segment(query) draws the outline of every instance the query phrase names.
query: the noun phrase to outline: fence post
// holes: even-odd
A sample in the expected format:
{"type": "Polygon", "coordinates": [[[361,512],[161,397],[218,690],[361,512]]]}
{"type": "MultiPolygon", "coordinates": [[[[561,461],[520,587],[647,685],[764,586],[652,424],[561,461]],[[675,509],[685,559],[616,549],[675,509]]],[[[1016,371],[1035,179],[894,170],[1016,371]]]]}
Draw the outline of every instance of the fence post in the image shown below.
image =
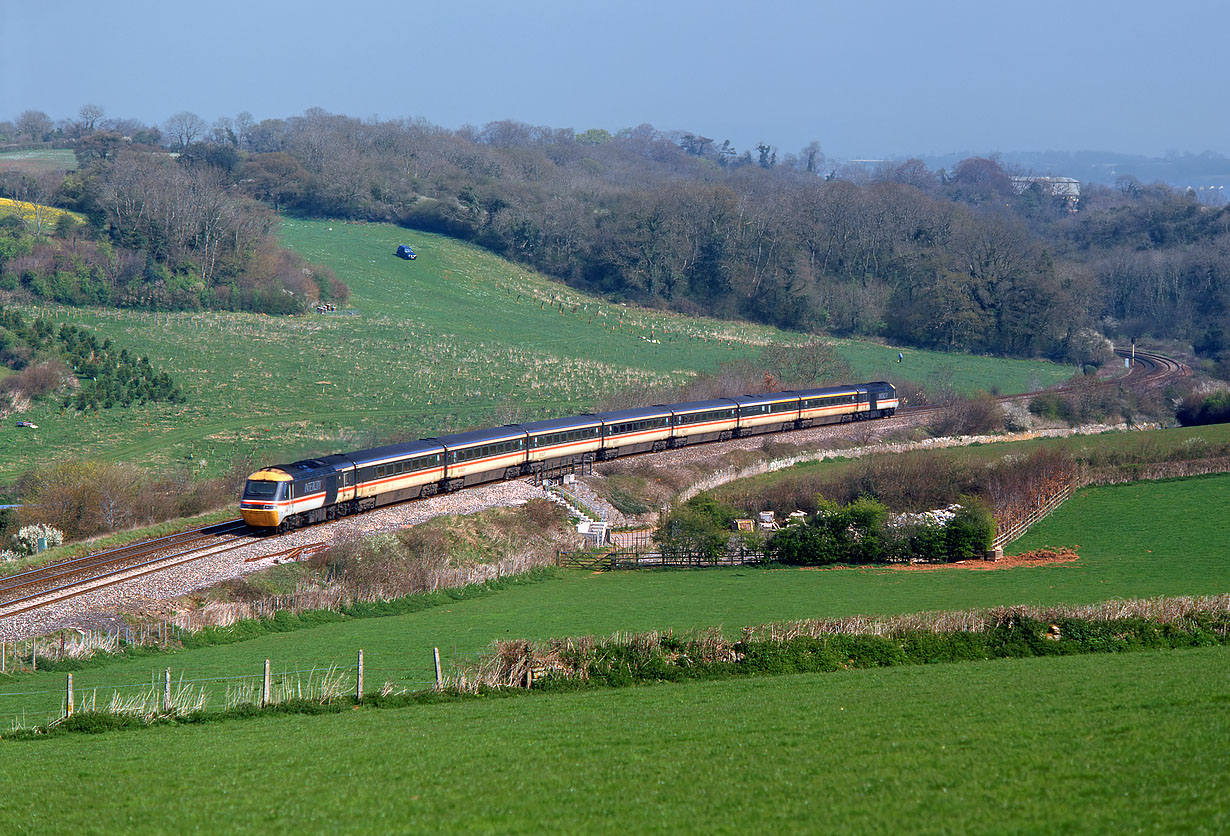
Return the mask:
{"type": "Polygon", "coordinates": [[[164,676],[163,699],[163,708],[165,713],[170,713],[171,709],[171,670],[169,667],[165,669],[164,676]]]}
{"type": "Polygon", "coordinates": [[[436,681],[436,690],[442,690],[443,688],[442,672],[438,647],[434,647],[433,650],[435,669],[436,681]]]}
{"type": "Polygon", "coordinates": [[[31,640],[31,666],[33,671],[37,671],[37,636],[31,640]]]}
{"type": "Polygon", "coordinates": [[[265,707],[269,705],[271,698],[271,664],[269,659],[265,659],[264,664],[263,683],[261,703],[261,707],[265,707]]]}
{"type": "Polygon", "coordinates": [[[364,687],[364,657],[363,648],[358,649],[357,666],[356,702],[361,703],[363,697],[364,687]]]}
{"type": "Polygon", "coordinates": [[[6,673],[6,663],[7,645],[5,641],[0,641],[0,673],[6,673]]]}
{"type": "Polygon", "coordinates": [[[74,712],[73,674],[70,671],[67,675],[67,690],[66,713],[66,717],[71,717],[74,712]]]}

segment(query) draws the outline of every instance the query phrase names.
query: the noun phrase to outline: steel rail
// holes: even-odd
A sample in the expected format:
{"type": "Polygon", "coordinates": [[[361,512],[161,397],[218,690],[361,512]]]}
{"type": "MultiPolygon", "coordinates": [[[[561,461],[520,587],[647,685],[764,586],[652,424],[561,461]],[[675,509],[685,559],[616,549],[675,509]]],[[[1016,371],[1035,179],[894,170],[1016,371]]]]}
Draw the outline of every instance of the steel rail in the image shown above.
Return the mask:
{"type": "Polygon", "coordinates": [[[58,579],[101,566],[142,557],[166,548],[184,545],[218,535],[223,535],[248,529],[243,520],[232,520],[129,545],[54,563],[0,578],[0,594],[58,579]]]}
{"type": "Polygon", "coordinates": [[[0,604],[0,618],[5,618],[58,603],[87,593],[170,568],[233,550],[237,541],[250,541],[249,537],[240,535],[219,542],[156,558],[135,565],[127,566],[48,590],[45,590],[0,604]]]}
{"type": "MultiPolygon", "coordinates": [[[[236,536],[223,541],[127,566],[0,604],[0,619],[64,601],[83,594],[231,550],[234,542],[250,539],[246,536],[236,536]]],[[[242,520],[233,520],[59,563],[0,579],[0,593],[43,581],[56,579],[102,565],[142,556],[166,547],[184,544],[165,542],[196,535],[183,542],[194,542],[213,534],[227,534],[234,530],[248,529],[242,520]],[[4,585],[8,580],[32,578],[21,583],[4,585]]],[[[1177,374],[1184,374],[1186,368],[1183,364],[1154,352],[1116,348],[1114,353],[1134,360],[1126,377],[1131,377],[1138,366],[1144,373],[1136,380],[1141,382],[1167,379],[1177,374]]],[[[897,414],[915,416],[943,409],[942,405],[898,407],[897,414]]],[[[271,556],[297,557],[321,548],[319,543],[307,546],[291,548],[271,556]]],[[[1040,392],[997,397],[1001,403],[1032,398],[1040,392]]],[[[1056,392],[1075,391],[1078,387],[1067,386],[1043,391],[1056,392]]],[[[1119,381],[1102,381],[1108,385],[1119,381]]]]}

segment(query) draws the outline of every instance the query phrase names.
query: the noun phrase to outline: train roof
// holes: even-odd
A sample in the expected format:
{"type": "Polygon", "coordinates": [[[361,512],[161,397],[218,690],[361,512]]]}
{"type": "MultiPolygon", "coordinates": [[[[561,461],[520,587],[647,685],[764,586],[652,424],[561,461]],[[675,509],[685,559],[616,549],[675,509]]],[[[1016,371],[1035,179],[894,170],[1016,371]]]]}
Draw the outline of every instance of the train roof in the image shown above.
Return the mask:
{"type": "Polygon", "coordinates": [[[809,398],[820,397],[828,395],[835,395],[857,393],[861,388],[851,385],[846,386],[826,387],[802,390],[798,390],[797,393],[801,398],[809,398]]]}
{"type": "Polygon", "coordinates": [[[672,404],[668,406],[674,413],[692,413],[724,408],[732,408],[736,406],[734,399],[724,398],[697,401],[672,404]]]}
{"type": "Polygon", "coordinates": [[[799,399],[799,393],[795,391],[781,391],[768,393],[738,396],[731,399],[741,406],[750,406],[789,401],[799,399]]]}
{"type": "Polygon", "coordinates": [[[448,449],[456,449],[526,437],[527,433],[523,428],[515,425],[508,425],[500,427],[476,430],[454,434],[441,436],[425,440],[437,442],[448,449]]]}
{"type": "Polygon", "coordinates": [[[443,446],[435,441],[417,440],[410,442],[389,445],[363,450],[348,454],[347,458],[359,466],[365,466],[419,456],[445,452],[443,446]]]}
{"type": "Polygon", "coordinates": [[[664,405],[651,406],[597,413],[593,416],[605,423],[612,423],[658,417],[671,417],[671,407],[664,405]]]}
{"type": "Polygon", "coordinates": [[[517,426],[532,435],[550,432],[589,427],[600,426],[602,422],[598,416],[591,414],[524,423],[517,426]]]}
{"type": "Polygon", "coordinates": [[[287,464],[282,464],[263,469],[266,471],[280,470],[296,480],[309,478],[320,475],[326,475],[343,470],[350,466],[350,460],[345,456],[336,454],[312,459],[302,460],[287,464]]]}

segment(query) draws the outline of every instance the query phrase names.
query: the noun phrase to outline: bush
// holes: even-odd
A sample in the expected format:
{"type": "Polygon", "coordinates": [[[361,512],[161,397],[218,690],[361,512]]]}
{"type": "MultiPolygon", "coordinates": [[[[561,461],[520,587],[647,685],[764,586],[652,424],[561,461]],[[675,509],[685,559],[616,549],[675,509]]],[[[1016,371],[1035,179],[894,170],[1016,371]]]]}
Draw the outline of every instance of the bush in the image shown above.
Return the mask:
{"type": "Polygon", "coordinates": [[[826,565],[834,563],[872,563],[882,561],[887,555],[885,529],[888,513],[886,506],[876,500],[864,497],[844,506],[831,502],[821,501],[819,510],[806,525],[789,527],[778,532],[769,540],[766,549],[773,560],[793,565],[826,565]]]}
{"type": "Polygon", "coordinates": [[[818,566],[840,563],[865,564],[914,559],[932,562],[963,560],[982,556],[990,546],[995,532],[995,522],[990,510],[976,498],[966,498],[954,517],[945,523],[888,524],[888,509],[878,501],[864,497],[846,505],[821,501],[821,508],[807,524],[788,527],[775,533],[765,547],[770,559],[789,565],[818,566]]]}
{"type": "Polygon", "coordinates": [[[1004,411],[996,399],[990,394],[983,392],[968,398],[951,397],[933,425],[933,430],[936,435],[945,436],[986,434],[1003,430],[1005,423],[1004,411]]]}
{"type": "Polygon", "coordinates": [[[1211,394],[1201,398],[1197,396],[1190,396],[1183,401],[1176,413],[1176,417],[1182,426],[1191,426],[1230,422],[1230,392],[1223,391],[1211,394]]]}
{"type": "Polygon", "coordinates": [[[1060,420],[1071,423],[1074,417],[1074,411],[1070,402],[1059,394],[1053,393],[1042,393],[1031,399],[1029,405],[1029,411],[1036,416],[1052,420],[1060,420]]]}
{"type": "Polygon", "coordinates": [[[12,541],[17,552],[24,555],[34,555],[38,549],[38,543],[40,539],[44,540],[47,547],[57,546],[63,544],[64,534],[56,528],[43,524],[33,524],[22,528],[13,536],[12,541]]]}
{"type": "Polygon", "coordinates": [[[707,497],[697,497],[669,513],[654,534],[654,538],[664,555],[682,557],[693,556],[715,561],[724,554],[731,535],[734,510],[707,497]]]}
{"type": "Polygon", "coordinates": [[[978,500],[971,498],[965,498],[960,509],[944,528],[944,546],[947,561],[954,561],[981,558],[991,547],[994,537],[996,524],[990,510],[978,500]]]}

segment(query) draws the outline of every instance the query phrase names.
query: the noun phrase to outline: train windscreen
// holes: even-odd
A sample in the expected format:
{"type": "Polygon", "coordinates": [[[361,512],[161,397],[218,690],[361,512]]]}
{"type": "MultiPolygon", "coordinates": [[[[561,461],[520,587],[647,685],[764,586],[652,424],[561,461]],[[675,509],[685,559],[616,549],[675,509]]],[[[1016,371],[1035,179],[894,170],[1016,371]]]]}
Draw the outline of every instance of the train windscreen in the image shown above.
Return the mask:
{"type": "Polygon", "coordinates": [[[243,499],[264,500],[273,500],[278,498],[282,492],[282,486],[287,483],[269,481],[255,480],[250,480],[246,482],[243,499]]]}

